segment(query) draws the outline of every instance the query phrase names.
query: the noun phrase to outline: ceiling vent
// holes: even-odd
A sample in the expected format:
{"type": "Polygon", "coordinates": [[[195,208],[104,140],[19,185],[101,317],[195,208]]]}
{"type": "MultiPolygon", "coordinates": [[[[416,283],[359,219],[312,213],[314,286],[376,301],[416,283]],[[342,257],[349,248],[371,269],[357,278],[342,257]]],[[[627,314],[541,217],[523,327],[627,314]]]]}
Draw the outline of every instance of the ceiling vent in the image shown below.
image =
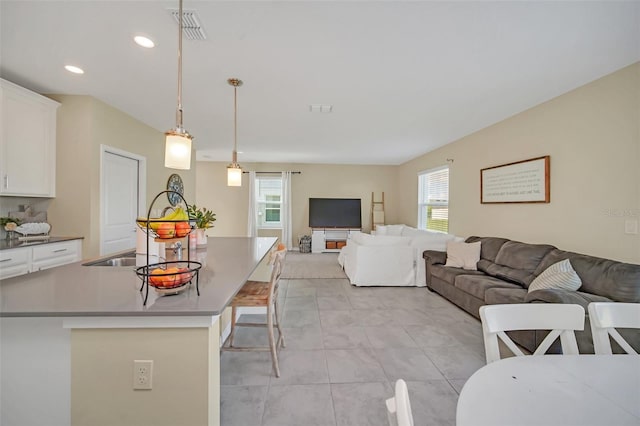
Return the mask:
{"type": "MultiPolygon", "coordinates": [[[[195,10],[183,10],[183,34],[187,39],[194,40],[206,40],[206,35],[200,23],[200,19],[199,19],[195,10]]],[[[179,9],[169,9],[170,13],[178,24],[179,21],[179,9]]]]}

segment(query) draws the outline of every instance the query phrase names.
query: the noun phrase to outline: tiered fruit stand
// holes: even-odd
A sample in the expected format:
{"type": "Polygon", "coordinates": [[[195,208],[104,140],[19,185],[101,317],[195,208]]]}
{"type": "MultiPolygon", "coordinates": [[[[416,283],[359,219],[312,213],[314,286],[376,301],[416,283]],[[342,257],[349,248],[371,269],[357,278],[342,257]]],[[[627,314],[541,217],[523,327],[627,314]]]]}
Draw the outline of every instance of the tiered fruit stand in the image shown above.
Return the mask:
{"type": "MultiPolygon", "coordinates": [[[[146,241],[146,265],[136,268],[136,273],[142,281],[140,292],[145,291],[143,306],[146,305],[150,286],[154,288],[159,295],[170,295],[177,294],[187,289],[195,279],[197,295],[200,296],[199,287],[199,271],[202,266],[200,262],[190,260],[190,244],[187,244],[187,260],[168,261],[149,264],[149,237],[146,241]]],[[[189,239],[189,235],[194,229],[194,224],[192,220],[186,219],[167,220],[162,218],[151,218],[151,211],[156,201],[161,195],[171,193],[179,196],[186,206],[185,211],[189,211],[189,206],[180,192],[165,190],[156,195],[151,204],[146,218],[137,218],[138,226],[149,235],[153,237],[156,242],[164,243],[181,242],[185,237],[189,239]],[[151,223],[189,223],[188,232],[172,238],[162,238],[151,227],[151,223]]]]}

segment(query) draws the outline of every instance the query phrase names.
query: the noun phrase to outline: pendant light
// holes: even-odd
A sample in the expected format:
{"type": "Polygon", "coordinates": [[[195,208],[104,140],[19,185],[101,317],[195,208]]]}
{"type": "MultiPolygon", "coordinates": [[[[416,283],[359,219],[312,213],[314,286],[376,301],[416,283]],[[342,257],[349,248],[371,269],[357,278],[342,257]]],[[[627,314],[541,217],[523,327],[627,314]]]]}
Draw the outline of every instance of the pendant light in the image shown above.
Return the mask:
{"type": "Polygon", "coordinates": [[[193,137],[183,128],[182,105],[181,99],[182,97],[182,49],[183,21],[182,0],[179,0],[179,26],[178,49],[178,89],[176,119],[176,128],[165,132],[166,139],[165,148],[165,167],[186,170],[190,169],[191,161],[191,147],[193,137]]]}
{"type": "Polygon", "coordinates": [[[242,169],[237,160],[237,88],[243,84],[242,80],[235,78],[231,78],[227,80],[227,83],[234,87],[234,146],[232,156],[232,162],[227,167],[227,186],[242,186],[242,169]]]}

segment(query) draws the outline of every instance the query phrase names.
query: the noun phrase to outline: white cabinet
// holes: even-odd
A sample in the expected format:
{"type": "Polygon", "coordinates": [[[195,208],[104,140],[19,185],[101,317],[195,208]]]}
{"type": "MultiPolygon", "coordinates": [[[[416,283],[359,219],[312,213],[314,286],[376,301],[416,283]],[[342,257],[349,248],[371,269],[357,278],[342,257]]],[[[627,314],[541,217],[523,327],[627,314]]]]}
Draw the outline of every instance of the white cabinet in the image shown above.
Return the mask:
{"type": "Polygon", "coordinates": [[[0,251],[0,279],[10,278],[16,276],[25,274],[30,271],[31,257],[31,249],[23,248],[11,249],[0,251]]]}
{"type": "Polygon", "coordinates": [[[341,229],[331,228],[327,229],[321,228],[317,228],[312,230],[312,253],[333,252],[339,252],[346,244],[349,238],[356,233],[360,233],[362,229],[341,229]]]}
{"type": "Polygon", "coordinates": [[[0,195],[42,197],[55,197],[56,135],[56,113],[59,103],[0,78],[0,195]]]}
{"type": "Polygon", "coordinates": [[[0,250],[0,279],[4,279],[28,273],[63,265],[81,260],[81,239],[73,240],[22,247],[4,250],[0,250]]]}
{"type": "Polygon", "coordinates": [[[63,242],[45,244],[33,247],[32,260],[30,271],[33,272],[59,266],[81,260],[81,240],[72,240],[63,242]]]}

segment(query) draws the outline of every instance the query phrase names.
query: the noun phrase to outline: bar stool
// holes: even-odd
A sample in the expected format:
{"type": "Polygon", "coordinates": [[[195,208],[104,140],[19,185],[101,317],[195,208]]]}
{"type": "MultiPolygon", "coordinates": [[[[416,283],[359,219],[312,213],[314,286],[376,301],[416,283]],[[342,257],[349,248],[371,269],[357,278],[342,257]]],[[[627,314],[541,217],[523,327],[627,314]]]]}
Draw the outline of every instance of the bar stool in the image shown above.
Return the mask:
{"type": "Polygon", "coordinates": [[[273,367],[276,377],[280,377],[277,355],[277,347],[285,347],[284,337],[280,325],[278,302],[278,290],[286,249],[272,252],[272,269],[270,282],[256,281],[247,281],[231,302],[232,311],[231,326],[231,332],[221,350],[228,351],[271,351],[273,367]],[[233,345],[235,330],[237,326],[260,327],[267,327],[270,346],[242,347],[233,345]],[[240,307],[267,307],[267,323],[236,322],[236,310],[240,307]],[[278,338],[276,343],[274,332],[275,327],[278,332],[278,338]]]}

